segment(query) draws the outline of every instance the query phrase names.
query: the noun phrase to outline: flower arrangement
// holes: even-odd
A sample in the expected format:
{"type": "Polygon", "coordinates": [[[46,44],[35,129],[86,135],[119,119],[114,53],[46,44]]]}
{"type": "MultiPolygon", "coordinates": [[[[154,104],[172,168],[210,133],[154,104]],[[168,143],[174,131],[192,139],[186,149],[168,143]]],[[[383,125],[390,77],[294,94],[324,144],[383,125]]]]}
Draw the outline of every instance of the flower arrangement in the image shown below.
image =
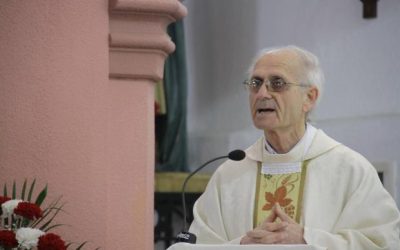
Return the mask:
{"type": "MultiPolygon", "coordinates": [[[[47,195],[47,185],[40,191],[34,202],[32,202],[32,195],[34,191],[36,180],[33,180],[28,190],[28,184],[26,179],[23,184],[22,190],[19,198],[17,198],[16,185],[15,180],[13,184],[12,191],[9,197],[7,190],[7,185],[4,185],[3,196],[0,195],[0,250],[64,250],[72,247],[74,243],[67,243],[58,235],[48,231],[64,224],[54,224],[54,219],[59,212],[62,211],[64,204],[61,204],[61,197],[52,202],[44,209],[40,207],[44,201],[47,195]]],[[[77,246],[76,250],[80,250],[88,242],[83,242],[77,246]]]]}

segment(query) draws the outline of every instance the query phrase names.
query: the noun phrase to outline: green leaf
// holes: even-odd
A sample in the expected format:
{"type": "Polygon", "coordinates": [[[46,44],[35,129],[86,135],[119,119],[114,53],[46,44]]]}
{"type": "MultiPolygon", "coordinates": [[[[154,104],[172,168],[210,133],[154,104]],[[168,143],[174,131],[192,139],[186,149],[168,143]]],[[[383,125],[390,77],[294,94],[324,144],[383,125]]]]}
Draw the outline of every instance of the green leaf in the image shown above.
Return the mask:
{"type": "Polygon", "coordinates": [[[54,209],[55,211],[51,216],[49,220],[42,225],[39,229],[43,231],[45,231],[47,228],[51,223],[56,216],[61,210],[62,212],[62,207],[64,204],[62,205],[58,208],[52,208],[52,210],[54,209]]]}
{"type": "MultiPolygon", "coordinates": [[[[82,243],[76,248],[74,249],[79,250],[80,250],[90,241],[86,241],[82,243]]],[[[66,245],[67,250],[68,248],[73,246],[74,245],[79,244],[74,242],[70,242],[67,244],[66,245]]],[[[97,248],[95,249],[97,250],[102,249],[99,247],[97,248]]]]}
{"type": "MultiPolygon", "coordinates": [[[[38,226],[41,222],[45,220],[45,218],[50,217],[43,225],[41,225],[39,229],[43,231],[47,230],[47,229],[51,224],[51,223],[60,211],[64,211],[61,209],[63,208],[65,204],[66,203],[62,204],[58,207],[52,207],[48,208],[44,211],[47,211],[44,213],[42,218],[41,218],[32,225],[34,227],[38,226]]],[[[57,204],[59,200],[58,199],[56,204],[57,204]]]]}
{"type": "Polygon", "coordinates": [[[54,225],[53,225],[45,229],[44,232],[47,232],[54,228],[62,226],[65,226],[67,224],[56,224],[54,225]]]}
{"type": "Polygon", "coordinates": [[[24,200],[25,199],[25,195],[27,183],[27,179],[24,180],[22,191],[21,194],[21,199],[24,200]]]}
{"type": "Polygon", "coordinates": [[[7,186],[8,185],[4,184],[3,191],[3,195],[6,196],[7,196],[7,186]]]}
{"type": "Polygon", "coordinates": [[[13,183],[12,194],[12,199],[16,199],[16,183],[14,179],[13,183]]]}
{"type": "Polygon", "coordinates": [[[21,222],[22,227],[27,227],[29,225],[30,221],[29,219],[23,218],[22,223],[21,222]]]}
{"type": "Polygon", "coordinates": [[[45,187],[42,191],[41,191],[37,198],[35,202],[36,205],[40,206],[43,202],[47,195],[47,183],[45,187]]]}
{"type": "Polygon", "coordinates": [[[87,244],[88,241],[86,241],[84,242],[78,246],[79,247],[75,250],[80,250],[83,246],[87,244]]]}
{"type": "Polygon", "coordinates": [[[60,205],[60,206],[58,205],[62,197],[60,195],[60,197],[53,201],[47,208],[43,210],[43,216],[35,221],[32,225],[32,227],[35,227],[48,217],[54,210],[61,209],[65,204],[60,205]]]}
{"type": "Polygon", "coordinates": [[[34,190],[35,182],[36,184],[36,179],[34,179],[30,187],[30,189],[28,195],[28,200],[27,198],[28,202],[31,202],[32,194],[34,190]]]}

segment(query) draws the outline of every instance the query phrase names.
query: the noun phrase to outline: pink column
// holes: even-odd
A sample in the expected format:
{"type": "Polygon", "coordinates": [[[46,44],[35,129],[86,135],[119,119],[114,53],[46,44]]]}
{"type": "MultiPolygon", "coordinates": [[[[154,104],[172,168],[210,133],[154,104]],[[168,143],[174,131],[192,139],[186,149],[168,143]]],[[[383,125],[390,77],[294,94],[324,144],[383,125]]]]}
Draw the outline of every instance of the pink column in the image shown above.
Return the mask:
{"type": "Polygon", "coordinates": [[[100,245],[104,249],[153,249],[153,186],[154,164],[154,106],[153,93],[154,83],[162,78],[164,60],[174,47],[166,34],[166,25],[186,15],[186,10],[177,0],[93,1],[77,1],[0,1],[0,185],[6,182],[10,184],[15,178],[19,184],[26,178],[37,178],[39,187],[49,183],[49,199],[62,195],[67,204],[64,209],[69,213],[60,216],[57,221],[73,226],[63,228],[58,231],[66,240],[78,241],[91,240],[88,250],[100,245]]]}
{"type": "Polygon", "coordinates": [[[110,29],[110,89],[113,94],[112,106],[109,126],[112,133],[109,147],[114,158],[113,164],[118,165],[131,158],[130,164],[122,164],[121,172],[109,171],[110,185],[108,194],[109,210],[118,210],[123,213],[110,213],[108,217],[107,241],[111,242],[115,239],[114,235],[125,235],[121,240],[134,243],[133,247],[123,249],[152,249],[154,225],[152,220],[154,212],[153,196],[154,192],[154,83],[159,82],[163,76],[164,59],[174,50],[174,45],[166,33],[166,26],[170,23],[183,17],[186,13],[186,9],[177,1],[157,1],[142,0],[138,1],[115,1],[111,2],[110,29]],[[124,199],[131,205],[121,209],[120,201],[124,199]],[[134,234],[123,234],[127,229],[134,234]],[[133,128],[132,124],[139,124],[133,128]],[[132,213],[132,217],[125,216],[132,213]],[[121,126],[126,128],[121,130],[121,126]]]}

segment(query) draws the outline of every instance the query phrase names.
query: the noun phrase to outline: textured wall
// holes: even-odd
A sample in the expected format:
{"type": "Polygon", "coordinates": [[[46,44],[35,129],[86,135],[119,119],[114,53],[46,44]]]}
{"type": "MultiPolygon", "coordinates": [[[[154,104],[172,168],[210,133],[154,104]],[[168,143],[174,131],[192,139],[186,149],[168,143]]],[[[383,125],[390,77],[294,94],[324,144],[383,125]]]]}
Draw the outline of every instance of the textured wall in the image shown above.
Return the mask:
{"type": "Polygon", "coordinates": [[[36,178],[41,185],[49,183],[49,198],[62,195],[67,204],[64,209],[69,213],[59,216],[61,222],[72,226],[72,228],[62,228],[64,238],[76,241],[90,240],[94,242],[94,246],[105,244],[105,227],[102,219],[106,217],[107,211],[103,209],[106,195],[107,177],[105,134],[108,119],[106,110],[108,101],[106,93],[108,88],[108,26],[107,5],[106,1],[1,1],[0,6],[0,59],[0,183],[9,182],[16,178],[21,183],[22,178],[36,178]]]}

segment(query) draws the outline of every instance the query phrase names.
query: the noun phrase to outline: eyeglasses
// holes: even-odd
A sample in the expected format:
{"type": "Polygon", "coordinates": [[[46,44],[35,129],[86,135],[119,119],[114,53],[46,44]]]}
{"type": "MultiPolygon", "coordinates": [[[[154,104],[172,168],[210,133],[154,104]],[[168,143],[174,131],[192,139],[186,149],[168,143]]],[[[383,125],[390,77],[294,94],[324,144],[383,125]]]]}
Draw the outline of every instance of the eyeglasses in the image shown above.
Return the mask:
{"type": "Polygon", "coordinates": [[[257,93],[262,85],[265,83],[266,87],[269,92],[281,92],[286,91],[289,87],[290,85],[294,86],[307,87],[310,85],[303,84],[289,83],[280,78],[276,78],[271,80],[264,80],[256,78],[252,78],[248,80],[246,80],[242,83],[246,86],[247,89],[253,93],[257,93]]]}

